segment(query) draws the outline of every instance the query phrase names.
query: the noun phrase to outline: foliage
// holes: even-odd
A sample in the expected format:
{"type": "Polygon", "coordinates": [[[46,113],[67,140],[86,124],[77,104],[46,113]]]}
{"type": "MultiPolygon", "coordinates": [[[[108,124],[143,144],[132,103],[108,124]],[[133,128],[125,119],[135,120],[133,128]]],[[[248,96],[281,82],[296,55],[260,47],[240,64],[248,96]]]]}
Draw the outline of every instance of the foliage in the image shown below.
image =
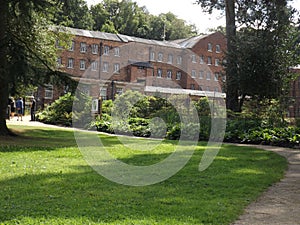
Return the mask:
{"type": "MultiPolygon", "coordinates": [[[[56,38],[63,34],[56,33],[54,29],[51,29],[55,11],[59,9],[59,5],[55,5],[53,1],[49,0],[42,1],[34,0],[22,1],[18,0],[14,1],[10,0],[1,3],[0,26],[0,37],[1,41],[0,52],[0,121],[0,135],[6,135],[9,133],[6,126],[5,119],[5,112],[7,105],[7,101],[9,94],[13,95],[17,95],[21,87],[26,87],[29,85],[34,85],[48,83],[49,79],[55,75],[59,75],[56,71],[57,67],[57,49],[55,45],[56,38]]],[[[66,77],[61,72],[59,78],[66,77]]]]}
{"type": "Polygon", "coordinates": [[[84,107],[89,108],[90,104],[90,99],[87,97],[83,95],[77,96],[76,97],[70,93],[68,93],[63,96],[62,96],[50,105],[46,107],[43,111],[38,113],[36,116],[37,120],[46,123],[59,125],[70,126],[72,125],[72,121],[80,121],[84,125],[88,123],[88,119],[90,117],[86,114],[87,110],[81,110],[79,111],[73,110],[73,104],[76,104],[76,102],[84,102],[84,107]]]}
{"type": "MultiPolygon", "coordinates": [[[[90,29],[91,24],[93,26],[93,30],[112,33],[119,33],[127,35],[150,39],[163,40],[163,39],[170,40],[185,38],[190,37],[197,34],[195,26],[187,24],[186,21],[180,19],[175,15],[169,12],[165,14],[161,14],[157,16],[149,14],[149,13],[145,6],[139,7],[136,1],[124,0],[120,1],[114,0],[105,0],[95,5],[92,5],[90,11],[86,10],[86,5],[82,4],[82,0],[77,0],[71,4],[70,1],[63,0],[71,7],[77,7],[73,9],[75,17],[72,12],[70,17],[68,15],[69,24],[74,27],[79,28],[90,29]],[[93,21],[90,21],[91,17],[93,21]],[[83,22],[85,26],[82,25],[83,22]]],[[[64,6],[64,16],[68,16],[67,11],[64,6]]],[[[61,20],[57,22],[62,22],[61,20]]]]}
{"type": "Polygon", "coordinates": [[[295,10],[287,5],[288,0],[265,1],[261,0],[257,1],[230,0],[226,1],[220,0],[216,1],[204,0],[195,1],[206,11],[211,13],[213,9],[224,10],[226,14],[226,25],[227,47],[226,80],[227,108],[236,112],[241,112],[246,95],[261,100],[271,98],[276,98],[281,101],[282,106],[285,104],[285,98],[288,93],[289,82],[292,78],[288,71],[290,67],[299,64],[299,45],[296,44],[299,36],[299,32],[298,25],[294,23],[295,19],[295,10]],[[237,32],[236,25],[243,28],[237,32]]]}

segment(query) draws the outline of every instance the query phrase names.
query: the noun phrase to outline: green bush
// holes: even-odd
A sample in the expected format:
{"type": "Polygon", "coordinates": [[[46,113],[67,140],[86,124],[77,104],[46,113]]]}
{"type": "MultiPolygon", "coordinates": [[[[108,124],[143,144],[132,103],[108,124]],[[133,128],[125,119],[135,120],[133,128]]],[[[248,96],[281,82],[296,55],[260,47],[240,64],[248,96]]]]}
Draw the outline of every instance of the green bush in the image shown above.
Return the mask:
{"type": "Polygon", "coordinates": [[[72,126],[72,121],[79,121],[83,126],[89,123],[90,117],[90,98],[80,94],[76,97],[70,93],[67,93],[56,100],[50,105],[45,108],[42,112],[37,113],[37,120],[45,123],[59,125],[68,126],[72,126]],[[74,104],[82,105],[80,110],[73,109],[74,104]]]}

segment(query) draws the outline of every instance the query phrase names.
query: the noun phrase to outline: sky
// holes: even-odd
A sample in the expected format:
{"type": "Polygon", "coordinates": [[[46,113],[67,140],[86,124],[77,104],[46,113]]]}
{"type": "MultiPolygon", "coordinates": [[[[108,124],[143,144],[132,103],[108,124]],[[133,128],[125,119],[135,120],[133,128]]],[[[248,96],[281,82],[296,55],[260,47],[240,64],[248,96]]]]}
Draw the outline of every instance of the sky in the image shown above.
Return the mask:
{"type": "MultiPolygon", "coordinates": [[[[199,5],[193,4],[196,0],[133,0],[140,6],[146,6],[149,12],[154,15],[158,15],[162,13],[172,12],[174,14],[179,18],[185,20],[189,24],[195,24],[199,33],[207,33],[209,28],[215,28],[219,26],[225,26],[225,16],[221,15],[221,11],[216,11],[212,14],[204,13],[199,5]]],[[[94,5],[101,2],[101,0],[86,0],[88,5],[94,5]]],[[[293,0],[293,6],[300,11],[300,0],[293,0]]]]}

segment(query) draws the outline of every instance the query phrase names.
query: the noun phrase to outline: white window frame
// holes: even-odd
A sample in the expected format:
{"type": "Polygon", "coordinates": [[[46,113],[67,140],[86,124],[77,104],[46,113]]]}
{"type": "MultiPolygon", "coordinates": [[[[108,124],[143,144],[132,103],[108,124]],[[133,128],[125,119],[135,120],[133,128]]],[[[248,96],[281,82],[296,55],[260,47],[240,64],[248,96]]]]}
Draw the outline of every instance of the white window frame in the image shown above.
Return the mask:
{"type": "Polygon", "coordinates": [[[119,75],[120,71],[120,64],[119,63],[115,63],[114,66],[114,73],[118,73],[119,75]]]}
{"type": "Polygon", "coordinates": [[[211,72],[209,70],[206,74],[206,80],[211,80],[211,72]]]}
{"type": "Polygon", "coordinates": [[[160,52],[158,54],[157,60],[158,62],[162,62],[163,60],[163,54],[164,53],[160,52]]]}
{"type": "Polygon", "coordinates": [[[103,62],[103,66],[102,71],[104,72],[108,72],[109,68],[109,63],[107,62],[103,62]]]}
{"type": "Polygon", "coordinates": [[[196,70],[193,69],[191,72],[191,76],[192,78],[196,78],[196,70]]]}
{"type": "Polygon", "coordinates": [[[107,100],[107,87],[101,87],[99,91],[99,94],[102,99],[103,100],[107,100]]]}
{"type": "Polygon", "coordinates": [[[119,47],[115,47],[114,50],[114,56],[120,56],[120,48],[119,47]]]}
{"type": "Polygon", "coordinates": [[[59,57],[57,59],[57,67],[61,67],[62,65],[62,59],[63,58],[59,57]]]}
{"type": "Polygon", "coordinates": [[[219,73],[217,71],[214,75],[214,80],[217,81],[219,80],[219,73]]]}
{"type": "Polygon", "coordinates": [[[157,70],[157,76],[158,78],[162,78],[162,70],[163,69],[159,68],[157,70]]]}
{"type": "Polygon", "coordinates": [[[181,56],[177,56],[177,64],[180,65],[182,64],[182,57],[181,56]]]}
{"type": "Polygon", "coordinates": [[[207,59],[207,65],[212,65],[212,57],[208,56],[207,59]]]}
{"type": "Polygon", "coordinates": [[[220,61],[217,57],[215,60],[215,66],[219,66],[220,65],[220,61]]]}
{"type": "Polygon", "coordinates": [[[74,68],[74,59],[72,58],[68,58],[68,61],[67,68],[74,68]]]}
{"type": "Polygon", "coordinates": [[[204,79],[204,71],[202,70],[200,70],[199,75],[199,79],[204,79]]]}
{"type": "Polygon", "coordinates": [[[104,46],[103,54],[105,55],[109,55],[109,53],[110,47],[107,45],[104,46]]]}
{"type": "Polygon", "coordinates": [[[221,52],[221,48],[219,44],[217,44],[216,47],[216,53],[220,53],[221,52]]]}
{"type": "Polygon", "coordinates": [[[53,85],[49,84],[46,84],[44,89],[45,93],[43,94],[45,94],[44,98],[47,99],[53,99],[53,85]]]}
{"type": "Polygon", "coordinates": [[[172,79],[172,70],[167,70],[167,79],[172,79]]]}
{"type": "Polygon", "coordinates": [[[176,74],[176,80],[181,80],[181,78],[182,74],[181,71],[177,71],[176,74]]]}
{"type": "Polygon", "coordinates": [[[80,62],[80,70],[85,70],[86,68],[86,63],[84,59],[81,59],[80,62]]]}
{"type": "Polygon", "coordinates": [[[204,55],[201,55],[200,58],[200,64],[204,64],[204,55]]]}
{"type": "Polygon", "coordinates": [[[86,53],[87,51],[87,46],[86,42],[80,42],[80,52],[82,53],[86,53]]]}
{"type": "Polygon", "coordinates": [[[99,48],[98,44],[92,44],[92,54],[98,54],[98,48],[99,48]]]}
{"type": "Polygon", "coordinates": [[[91,70],[93,71],[97,71],[98,69],[98,61],[92,61],[91,64],[91,70]]]}
{"type": "Polygon", "coordinates": [[[192,63],[196,63],[197,62],[196,57],[196,55],[192,55],[191,58],[192,56],[192,63]]]}
{"type": "Polygon", "coordinates": [[[212,43],[209,42],[207,46],[209,52],[212,52],[212,43]]]}
{"type": "Polygon", "coordinates": [[[151,52],[150,53],[150,61],[154,61],[155,59],[155,52],[153,51],[151,52]]]}

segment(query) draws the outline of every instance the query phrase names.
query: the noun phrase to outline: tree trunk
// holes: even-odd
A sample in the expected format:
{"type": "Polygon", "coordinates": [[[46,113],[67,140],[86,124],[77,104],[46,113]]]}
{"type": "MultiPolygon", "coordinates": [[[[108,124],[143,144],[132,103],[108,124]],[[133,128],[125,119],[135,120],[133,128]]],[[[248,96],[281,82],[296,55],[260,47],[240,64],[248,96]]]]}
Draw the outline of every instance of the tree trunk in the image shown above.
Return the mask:
{"type": "Polygon", "coordinates": [[[5,1],[0,4],[0,135],[2,136],[6,135],[10,135],[12,134],[7,127],[6,123],[7,109],[8,105],[9,89],[8,84],[9,86],[8,77],[7,59],[8,43],[8,25],[7,21],[8,15],[7,17],[8,9],[8,2],[10,1],[5,1]]]}
{"type": "Polygon", "coordinates": [[[226,79],[226,103],[227,109],[229,109],[235,112],[237,112],[241,111],[241,110],[239,106],[238,85],[239,87],[237,76],[237,68],[235,51],[236,47],[235,44],[236,36],[235,13],[235,0],[226,0],[225,2],[226,22],[226,26],[227,48],[227,56],[226,79]]]}

